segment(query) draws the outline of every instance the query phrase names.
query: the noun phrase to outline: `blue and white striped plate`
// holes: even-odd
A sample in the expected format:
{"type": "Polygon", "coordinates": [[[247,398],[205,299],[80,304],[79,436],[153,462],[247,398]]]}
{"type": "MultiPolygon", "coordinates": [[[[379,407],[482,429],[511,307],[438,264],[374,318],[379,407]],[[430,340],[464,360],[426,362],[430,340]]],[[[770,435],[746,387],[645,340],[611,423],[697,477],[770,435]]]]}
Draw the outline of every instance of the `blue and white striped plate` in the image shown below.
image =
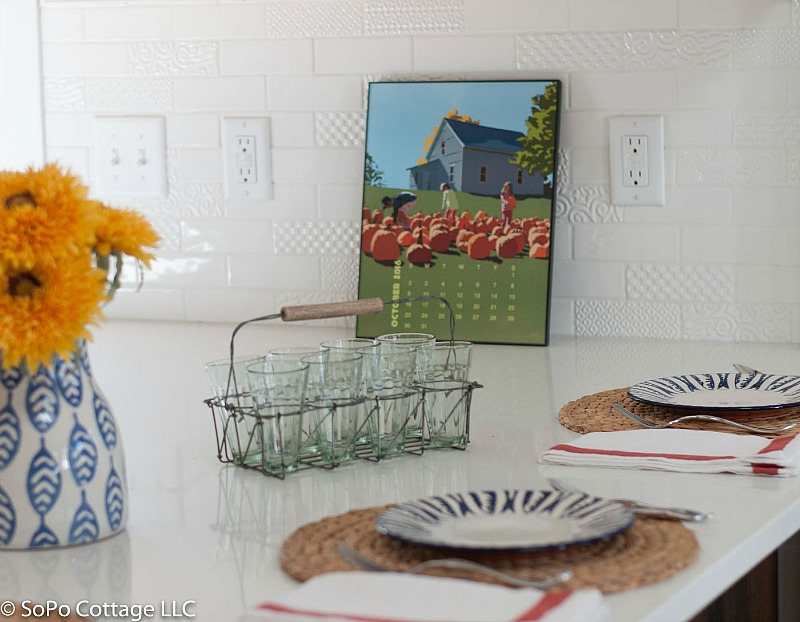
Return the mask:
{"type": "Polygon", "coordinates": [[[473,551],[538,551],[560,549],[607,539],[628,529],[634,520],[633,512],[618,503],[583,493],[525,489],[505,489],[445,494],[398,504],[389,508],[377,518],[376,527],[379,533],[414,544],[445,549],[467,549],[473,551]]]}
{"type": "Polygon", "coordinates": [[[684,375],[660,378],[636,384],[628,390],[628,394],[632,399],[653,405],[696,410],[759,410],[787,408],[800,405],[800,376],[772,374],[748,374],[736,372],[712,373],[684,375]]]}

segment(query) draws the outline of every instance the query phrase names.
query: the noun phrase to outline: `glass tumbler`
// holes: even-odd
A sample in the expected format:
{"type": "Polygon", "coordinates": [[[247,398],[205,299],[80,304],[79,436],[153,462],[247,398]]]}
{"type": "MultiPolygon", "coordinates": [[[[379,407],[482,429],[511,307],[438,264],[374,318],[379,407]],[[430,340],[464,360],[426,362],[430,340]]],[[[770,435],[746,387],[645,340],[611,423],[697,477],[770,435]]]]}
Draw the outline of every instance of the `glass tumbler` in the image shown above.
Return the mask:
{"type": "MultiPolygon", "coordinates": [[[[377,351],[379,343],[376,339],[366,338],[340,338],[328,340],[321,342],[320,347],[329,350],[340,350],[355,351],[360,353],[365,356],[369,353],[377,351]]],[[[359,421],[357,426],[360,432],[356,440],[356,445],[368,445],[370,442],[368,431],[367,420],[370,414],[370,404],[365,400],[362,404],[361,411],[359,415],[359,421]]],[[[365,388],[369,388],[370,379],[367,376],[370,372],[367,360],[365,358],[362,370],[364,376],[365,388]]]]}
{"type": "Polygon", "coordinates": [[[307,413],[312,415],[308,418],[313,422],[320,454],[324,462],[332,467],[356,459],[356,441],[361,432],[361,414],[365,397],[365,385],[363,375],[363,355],[356,351],[346,350],[329,350],[305,357],[303,361],[309,364],[309,374],[307,392],[307,413]]]}
{"type": "MultiPolygon", "coordinates": [[[[265,356],[275,371],[290,370],[305,365],[302,359],[307,356],[314,355],[324,355],[328,350],[318,345],[302,345],[270,349],[265,356]]],[[[301,458],[308,458],[316,456],[319,452],[318,439],[314,418],[304,411],[301,416],[303,435],[300,451],[301,458]]]]}
{"type": "MultiPolygon", "coordinates": [[[[393,346],[416,350],[415,367],[415,382],[420,383],[433,378],[433,354],[436,340],[433,335],[422,333],[392,333],[379,336],[377,340],[382,344],[388,344],[393,346]]],[[[423,434],[423,421],[419,412],[415,411],[414,415],[408,422],[405,435],[409,438],[421,438],[423,434]]]]}
{"type": "Polygon", "coordinates": [[[433,357],[433,380],[455,380],[468,381],[472,354],[472,342],[464,341],[437,341],[434,346],[433,357]]]}
{"type": "Polygon", "coordinates": [[[276,370],[268,360],[248,366],[247,370],[260,431],[262,452],[261,465],[266,472],[282,474],[296,470],[300,463],[300,451],[302,440],[302,420],[308,376],[308,364],[298,364],[296,368],[276,370]]]}
{"type": "Polygon", "coordinates": [[[243,413],[251,412],[254,405],[250,391],[247,366],[265,361],[264,355],[241,355],[233,358],[233,367],[229,357],[206,363],[205,370],[212,390],[220,405],[215,411],[219,413],[223,430],[223,441],[229,449],[235,464],[259,464],[261,452],[260,440],[255,433],[255,419],[243,413]]]}
{"type": "Polygon", "coordinates": [[[379,458],[402,453],[405,448],[405,438],[408,421],[414,418],[419,407],[418,393],[414,388],[416,348],[396,347],[390,344],[383,344],[378,347],[360,351],[364,357],[364,366],[367,371],[367,403],[369,407],[368,427],[369,439],[373,454],[379,458]]]}
{"type": "Polygon", "coordinates": [[[421,384],[424,414],[428,429],[428,446],[432,448],[465,448],[468,441],[469,415],[471,396],[470,383],[459,380],[445,380],[426,381],[421,384]]]}

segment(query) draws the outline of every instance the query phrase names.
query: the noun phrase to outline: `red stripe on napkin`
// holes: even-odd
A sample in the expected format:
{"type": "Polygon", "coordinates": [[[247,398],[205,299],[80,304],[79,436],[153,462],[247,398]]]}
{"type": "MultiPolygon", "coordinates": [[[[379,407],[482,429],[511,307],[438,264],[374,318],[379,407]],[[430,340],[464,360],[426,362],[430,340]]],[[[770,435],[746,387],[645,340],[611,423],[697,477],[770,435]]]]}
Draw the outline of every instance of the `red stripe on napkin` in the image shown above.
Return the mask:
{"type": "Polygon", "coordinates": [[[546,614],[558,606],[571,596],[572,592],[568,591],[560,592],[548,592],[530,609],[514,620],[514,622],[532,622],[540,619],[546,614]]]}
{"type": "Polygon", "coordinates": [[[754,474],[767,475],[778,475],[782,468],[774,465],[752,464],[752,470],[754,474]]]}
{"type": "Polygon", "coordinates": [[[566,444],[560,444],[551,448],[551,450],[558,450],[572,453],[587,454],[596,454],[627,457],[656,457],[683,460],[705,461],[727,459],[735,459],[736,456],[725,455],[721,456],[706,456],[683,454],[650,453],[625,451],[582,448],[566,444]]]}
{"type": "Polygon", "coordinates": [[[337,613],[329,613],[291,608],[273,603],[264,603],[257,606],[257,609],[289,614],[292,615],[301,615],[307,618],[329,618],[333,617],[342,619],[352,620],[358,622],[402,622],[402,620],[395,618],[382,618],[367,616],[360,616],[337,613]]]}
{"type": "Polygon", "coordinates": [[[790,443],[795,439],[796,435],[787,436],[779,437],[772,439],[768,445],[758,452],[760,454],[768,453],[774,451],[778,451],[782,450],[790,443]]]}

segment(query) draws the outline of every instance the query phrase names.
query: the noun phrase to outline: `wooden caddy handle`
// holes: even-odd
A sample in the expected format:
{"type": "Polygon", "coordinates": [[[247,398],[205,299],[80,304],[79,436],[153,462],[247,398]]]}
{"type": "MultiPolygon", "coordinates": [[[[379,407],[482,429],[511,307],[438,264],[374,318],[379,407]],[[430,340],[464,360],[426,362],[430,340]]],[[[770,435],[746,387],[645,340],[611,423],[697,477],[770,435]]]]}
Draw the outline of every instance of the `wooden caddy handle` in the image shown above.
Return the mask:
{"type": "Polygon", "coordinates": [[[280,312],[282,321],[289,321],[308,320],[376,313],[382,311],[384,304],[380,298],[372,298],[352,301],[283,307],[280,312]]]}

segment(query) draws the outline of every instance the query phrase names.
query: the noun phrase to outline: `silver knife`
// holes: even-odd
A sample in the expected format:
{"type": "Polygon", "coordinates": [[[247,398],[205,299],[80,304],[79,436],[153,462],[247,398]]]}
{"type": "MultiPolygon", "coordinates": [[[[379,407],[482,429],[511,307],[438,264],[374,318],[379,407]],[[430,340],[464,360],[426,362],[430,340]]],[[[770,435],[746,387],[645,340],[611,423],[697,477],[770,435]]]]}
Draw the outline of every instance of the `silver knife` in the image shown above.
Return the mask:
{"type": "MultiPolygon", "coordinates": [[[[608,499],[631,509],[635,514],[639,515],[672,520],[677,520],[689,522],[702,522],[713,517],[713,513],[702,512],[685,508],[657,506],[643,502],[627,499],[608,499]]],[[[550,484],[554,489],[566,492],[576,492],[588,494],[581,490],[554,479],[549,479],[550,484]]]]}

